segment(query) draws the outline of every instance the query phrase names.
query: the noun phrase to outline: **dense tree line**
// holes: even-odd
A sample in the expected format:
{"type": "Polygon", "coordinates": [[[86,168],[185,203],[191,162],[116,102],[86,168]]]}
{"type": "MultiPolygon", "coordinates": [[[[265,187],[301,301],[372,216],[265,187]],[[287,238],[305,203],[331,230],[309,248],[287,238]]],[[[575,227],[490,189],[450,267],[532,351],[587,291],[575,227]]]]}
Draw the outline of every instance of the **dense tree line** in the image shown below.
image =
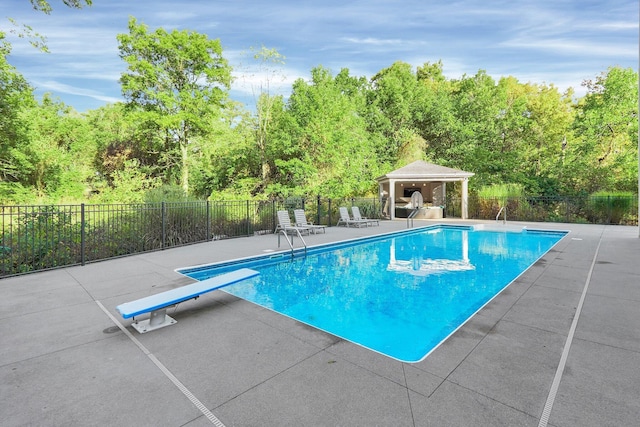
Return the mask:
{"type": "MultiPolygon", "coordinates": [[[[196,32],[153,30],[132,18],[128,34],[118,35],[121,56],[129,68],[120,76],[125,103],[112,104],[80,114],[49,95],[37,100],[29,83],[7,60],[11,47],[0,33],[0,203],[139,202],[163,195],[198,198],[268,198],[276,196],[321,195],[327,197],[363,196],[376,193],[375,178],[417,158],[476,173],[469,186],[473,192],[496,183],[519,184],[529,195],[569,195],[608,191],[638,192],[638,74],[634,70],[612,67],[585,83],[587,95],[577,98],[571,90],[562,94],[554,85],[523,83],[512,77],[493,78],[482,70],[455,80],[444,76],[442,62],[428,63],[416,68],[398,61],[369,78],[351,75],[347,68],[335,73],[321,66],[311,69],[309,78],[296,80],[287,99],[263,89],[256,94],[256,107],[253,113],[228,97],[232,72],[219,42],[196,32]]],[[[263,49],[261,59],[277,56],[277,52],[263,49]]]]}

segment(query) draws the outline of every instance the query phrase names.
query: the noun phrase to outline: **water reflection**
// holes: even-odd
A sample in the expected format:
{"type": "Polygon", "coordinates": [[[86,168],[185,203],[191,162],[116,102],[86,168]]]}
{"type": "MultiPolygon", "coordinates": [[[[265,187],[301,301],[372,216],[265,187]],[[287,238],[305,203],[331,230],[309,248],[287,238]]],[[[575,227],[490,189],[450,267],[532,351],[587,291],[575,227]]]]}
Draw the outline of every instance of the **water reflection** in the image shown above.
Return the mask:
{"type": "Polygon", "coordinates": [[[390,247],[390,259],[387,268],[388,271],[406,273],[416,276],[426,276],[434,274],[441,274],[451,272],[467,271],[474,270],[475,266],[469,261],[469,240],[468,231],[462,231],[461,254],[459,259],[450,259],[442,258],[436,259],[428,258],[424,258],[423,254],[428,252],[425,250],[412,250],[410,254],[410,259],[407,259],[406,250],[399,257],[396,250],[396,238],[392,239],[390,247]]]}

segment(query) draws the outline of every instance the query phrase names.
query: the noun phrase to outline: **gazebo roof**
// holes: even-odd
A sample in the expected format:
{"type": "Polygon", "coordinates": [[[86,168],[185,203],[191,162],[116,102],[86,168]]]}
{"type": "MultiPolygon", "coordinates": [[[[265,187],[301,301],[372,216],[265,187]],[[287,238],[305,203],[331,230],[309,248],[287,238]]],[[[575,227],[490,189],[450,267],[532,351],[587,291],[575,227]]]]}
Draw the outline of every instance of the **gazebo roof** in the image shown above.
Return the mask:
{"type": "Polygon", "coordinates": [[[450,181],[463,180],[474,175],[473,173],[425,162],[421,160],[417,160],[403,167],[377,178],[377,181],[396,180],[427,180],[432,181],[441,180],[450,181]]]}

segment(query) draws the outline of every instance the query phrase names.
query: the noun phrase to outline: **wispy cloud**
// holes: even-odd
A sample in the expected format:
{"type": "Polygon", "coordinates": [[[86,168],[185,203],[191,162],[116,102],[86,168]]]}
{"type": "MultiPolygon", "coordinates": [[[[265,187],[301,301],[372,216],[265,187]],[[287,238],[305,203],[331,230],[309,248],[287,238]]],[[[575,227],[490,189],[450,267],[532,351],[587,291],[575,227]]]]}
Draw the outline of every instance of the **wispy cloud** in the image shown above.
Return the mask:
{"type": "Polygon", "coordinates": [[[90,89],[72,86],[56,81],[35,81],[36,86],[47,92],[52,92],[58,94],[66,94],[86,97],[107,103],[113,103],[122,101],[122,98],[105,95],[99,92],[90,89]]]}
{"type": "Polygon", "coordinates": [[[268,92],[273,95],[281,95],[288,96],[291,90],[292,84],[298,79],[304,79],[308,77],[308,74],[302,73],[298,70],[290,69],[284,69],[274,72],[270,70],[256,68],[233,72],[234,81],[232,85],[234,90],[244,95],[257,97],[262,92],[268,92]]]}
{"type": "Polygon", "coordinates": [[[361,38],[351,37],[344,37],[339,40],[349,43],[360,45],[365,45],[387,47],[398,47],[409,46],[413,47],[426,44],[426,42],[419,40],[393,39],[383,39],[372,37],[361,38]]]}
{"type": "Polygon", "coordinates": [[[528,38],[526,39],[516,39],[510,40],[501,44],[502,46],[526,49],[534,49],[542,51],[558,53],[567,55],[582,56],[587,52],[593,57],[594,56],[613,58],[618,58],[622,57],[632,59],[638,57],[638,47],[629,45],[620,45],[616,43],[611,43],[593,42],[588,40],[560,39],[532,40],[528,38]]]}

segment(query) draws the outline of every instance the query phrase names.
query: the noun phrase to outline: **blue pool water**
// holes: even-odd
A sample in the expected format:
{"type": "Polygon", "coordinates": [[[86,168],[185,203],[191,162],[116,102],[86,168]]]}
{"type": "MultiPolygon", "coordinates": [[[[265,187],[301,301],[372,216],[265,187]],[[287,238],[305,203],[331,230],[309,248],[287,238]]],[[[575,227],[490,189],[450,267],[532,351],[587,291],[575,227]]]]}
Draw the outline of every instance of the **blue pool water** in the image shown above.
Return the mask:
{"type": "Polygon", "coordinates": [[[260,271],[260,276],[224,288],[226,292],[288,316],[375,351],[405,362],[419,362],[483,306],[556,244],[567,233],[536,231],[509,232],[478,230],[472,227],[435,226],[309,249],[307,256],[292,257],[290,253],[273,257],[262,257],[178,270],[182,273],[199,281],[244,266],[260,271]]]}

